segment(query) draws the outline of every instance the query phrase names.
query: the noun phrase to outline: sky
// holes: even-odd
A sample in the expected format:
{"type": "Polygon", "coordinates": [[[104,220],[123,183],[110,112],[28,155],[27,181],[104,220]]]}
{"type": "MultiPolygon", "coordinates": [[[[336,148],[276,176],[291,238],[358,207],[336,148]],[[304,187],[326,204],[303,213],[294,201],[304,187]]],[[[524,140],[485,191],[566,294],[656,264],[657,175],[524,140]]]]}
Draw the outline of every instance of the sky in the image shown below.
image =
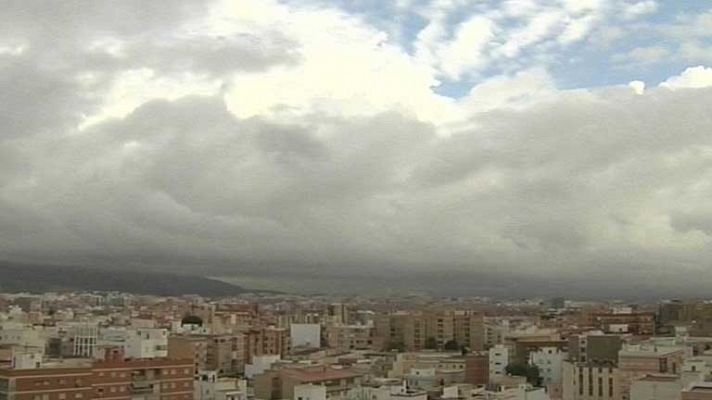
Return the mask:
{"type": "Polygon", "coordinates": [[[633,288],[645,281],[650,289],[708,287],[712,245],[712,3],[693,0],[264,0],[42,1],[10,0],[0,10],[0,260],[23,262],[152,268],[238,277],[246,275],[327,277],[422,276],[426,286],[448,275],[459,284],[482,276],[540,282],[623,282],[633,288]]]}

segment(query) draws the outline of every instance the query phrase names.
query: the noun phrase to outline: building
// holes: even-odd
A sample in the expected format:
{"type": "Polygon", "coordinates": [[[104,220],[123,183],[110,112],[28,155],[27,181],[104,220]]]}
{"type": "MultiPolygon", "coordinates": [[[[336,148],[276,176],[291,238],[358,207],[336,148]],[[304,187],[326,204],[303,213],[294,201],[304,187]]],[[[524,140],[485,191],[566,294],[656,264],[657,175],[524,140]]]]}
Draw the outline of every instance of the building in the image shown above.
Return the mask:
{"type": "Polygon", "coordinates": [[[684,349],[676,347],[666,347],[650,345],[625,345],[619,353],[618,373],[619,377],[618,382],[619,386],[620,400],[630,400],[630,388],[633,381],[651,374],[663,374],[680,375],[685,351],[684,349]]]}
{"type": "Polygon", "coordinates": [[[610,365],[587,362],[583,363],[564,361],[562,371],[562,398],[565,400],[615,400],[619,398],[619,389],[617,369],[610,365]]]}
{"type": "Polygon", "coordinates": [[[290,347],[289,342],[289,331],[283,328],[278,328],[271,326],[265,328],[255,329],[251,329],[245,332],[245,359],[247,363],[251,363],[254,356],[271,355],[278,355],[284,358],[289,352],[290,347]]]}
{"type": "Polygon", "coordinates": [[[569,360],[576,362],[586,362],[590,361],[600,363],[607,363],[618,364],[618,354],[622,346],[622,339],[620,335],[608,334],[604,334],[601,332],[596,332],[587,334],[571,335],[569,338],[568,348],[569,360]]]}
{"type": "Polygon", "coordinates": [[[539,370],[542,385],[547,386],[560,384],[562,380],[563,361],[567,359],[567,354],[557,347],[542,347],[536,351],[529,353],[529,364],[536,366],[539,370]]]}
{"type": "Polygon", "coordinates": [[[267,371],[254,377],[254,392],[256,398],[265,400],[294,399],[295,386],[309,384],[320,386],[324,386],[329,399],[345,398],[348,391],[360,384],[363,374],[350,369],[338,369],[325,366],[313,366],[315,367],[285,368],[267,371]]]}
{"type": "Polygon", "coordinates": [[[76,324],[68,327],[66,331],[66,334],[71,345],[71,355],[77,357],[85,357],[90,358],[95,356],[99,330],[97,325],[87,324],[76,324]]]}
{"type": "Polygon", "coordinates": [[[96,361],[92,368],[92,381],[93,399],[98,400],[104,399],[119,400],[192,400],[194,392],[194,364],[192,359],[177,360],[167,359],[117,360],[96,361]]]}
{"type": "Polygon", "coordinates": [[[317,348],[321,348],[321,326],[318,324],[291,323],[290,326],[290,333],[291,345],[293,348],[298,347],[317,348]]]}
{"type": "Polygon", "coordinates": [[[196,377],[196,381],[194,385],[194,393],[193,400],[247,400],[247,381],[234,378],[220,378],[216,371],[199,371],[196,377]]]}
{"type": "Polygon", "coordinates": [[[85,400],[93,398],[93,389],[91,385],[93,375],[90,366],[75,368],[61,368],[17,369],[0,369],[0,399],[15,400],[85,400]]]}
{"type": "Polygon", "coordinates": [[[509,349],[503,345],[496,345],[488,350],[489,377],[489,381],[493,382],[506,375],[506,368],[509,364],[510,361],[509,356],[509,349]]]}
{"type": "Polygon", "coordinates": [[[370,325],[330,325],[325,328],[325,335],[326,345],[330,348],[345,351],[356,350],[381,349],[384,345],[375,339],[374,332],[374,327],[370,325]]]}
{"type": "Polygon", "coordinates": [[[451,310],[436,312],[402,312],[380,315],[376,318],[375,329],[375,334],[379,343],[383,343],[383,350],[397,349],[407,351],[419,351],[427,349],[445,348],[449,350],[456,350],[462,347],[475,351],[484,349],[485,337],[484,318],[482,313],[473,311],[451,310]]]}
{"type": "Polygon", "coordinates": [[[95,361],[91,364],[87,363],[80,367],[60,365],[46,368],[18,369],[0,369],[0,397],[9,400],[181,400],[192,400],[194,372],[191,360],[148,359],[140,360],[126,360],[108,359],[104,361],[95,361]]]}
{"type": "Polygon", "coordinates": [[[124,347],[126,357],[138,359],[145,358],[164,358],[168,356],[168,333],[166,329],[150,328],[142,328],[128,331],[124,347]]]}
{"type": "Polygon", "coordinates": [[[683,387],[682,382],[678,376],[674,375],[655,374],[646,376],[633,381],[630,390],[630,400],[674,400],[678,398],[683,387]]]}
{"type": "Polygon", "coordinates": [[[347,304],[339,303],[334,303],[327,306],[327,313],[328,321],[333,324],[345,324],[347,325],[351,323],[350,316],[350,312],[349,308],[347,304]]]}
{"type": "Polygon", "coordinates": [[[168,358],[175,359],[189,359],[193,360],[194,370],[198,371],[207,369],[208,340],[208,336],[173,336],[173,335],[168,338],[168,358]]]}
{"type": "Polygon", "coordinates": [[[655,314],[646,312],[634,312],[629,312],[592,313],[591,317],[591,322],[594,327],[601,330],[605,333],[610,333],[617,334],[626,333],[637,336],[649,337],[655,335],[655,314]]]}
{"type": "Polygon", "coordinates": [[[477,386],[486,386],[489,382],[489,352],[483,351],[469,354],[465,357],[465,375],[464,382],[470,384],[477,386]]]}
{"type": "Polygon", "coordinates": [[[712,382],[696,382],[689,385],[684,389],[682,390],[680,400],[712,400],[712,382]]]}
{"type": "Polygon", "coordinates": [[[205,365],[208,370],[216,371],[219,376],[229,375],[234,376],[240,373],[244,372],[246,362],[245,337],[243,334],[230,334],[228,335],[211,335],[207,337],[207,344],[205,365]]]}

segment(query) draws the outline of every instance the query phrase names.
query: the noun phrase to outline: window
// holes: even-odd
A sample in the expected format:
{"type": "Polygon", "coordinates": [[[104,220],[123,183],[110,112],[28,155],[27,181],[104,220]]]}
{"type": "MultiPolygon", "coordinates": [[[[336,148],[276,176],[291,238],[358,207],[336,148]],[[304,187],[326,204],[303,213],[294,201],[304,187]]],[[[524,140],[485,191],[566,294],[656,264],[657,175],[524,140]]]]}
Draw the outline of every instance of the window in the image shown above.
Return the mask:
{"type": "Polygon", "coordinates": [[[61,400],[65,400],[66,398],[66,394],[64,393],[59,393],[58,395],[58,399],[61,400]]]}
{"type": "Polygon", "coordinates": [[[79,399],[83,398],[83,394],[81,393],[76,393],[75,395],[75,399],[79,399]]]}

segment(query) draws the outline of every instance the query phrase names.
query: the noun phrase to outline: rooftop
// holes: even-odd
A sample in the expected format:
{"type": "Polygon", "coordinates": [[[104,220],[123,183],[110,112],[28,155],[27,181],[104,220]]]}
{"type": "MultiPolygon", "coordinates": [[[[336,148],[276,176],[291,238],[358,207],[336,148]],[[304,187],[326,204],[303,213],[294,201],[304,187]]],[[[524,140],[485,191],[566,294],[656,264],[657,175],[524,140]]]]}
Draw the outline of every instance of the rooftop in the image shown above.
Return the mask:
{"type": "Polygon", "coordinates": [[[328,367],[320,367],[318,368],[289,368],[282,370],[282,375],[301,382],[317,382],[340,379],[345,379],[358,377],[364,374],[348,369],[336,369],[328,367]]]}

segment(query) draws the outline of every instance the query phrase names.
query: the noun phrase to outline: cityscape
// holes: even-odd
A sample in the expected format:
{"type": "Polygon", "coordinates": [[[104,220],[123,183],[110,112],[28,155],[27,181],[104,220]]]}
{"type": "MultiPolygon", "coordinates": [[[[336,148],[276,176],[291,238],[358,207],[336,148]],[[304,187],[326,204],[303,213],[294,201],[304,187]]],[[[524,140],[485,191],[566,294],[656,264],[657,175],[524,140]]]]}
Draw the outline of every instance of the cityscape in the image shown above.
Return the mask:
{"type": "Polygon", "coordinates": [[[0,400],[712,400],[712,0],[0,0],[0,400]]]}
{"type": "Polygon", "coordinates": [[[232,297],[209,298],[193,295],[169,297],[111,292],[66,292],[37,294],[0,294],[0,396],[13,400],[121,399],[220,400],[328,400],[425,400],[429,399],[550,400],[630,400],[707,399],[712,393],[712,301],[674,300],[645,304],[569,300],[562,297],[505,301],[476,297],[363,297],[307,296],[256,292],[232,297]]]}

